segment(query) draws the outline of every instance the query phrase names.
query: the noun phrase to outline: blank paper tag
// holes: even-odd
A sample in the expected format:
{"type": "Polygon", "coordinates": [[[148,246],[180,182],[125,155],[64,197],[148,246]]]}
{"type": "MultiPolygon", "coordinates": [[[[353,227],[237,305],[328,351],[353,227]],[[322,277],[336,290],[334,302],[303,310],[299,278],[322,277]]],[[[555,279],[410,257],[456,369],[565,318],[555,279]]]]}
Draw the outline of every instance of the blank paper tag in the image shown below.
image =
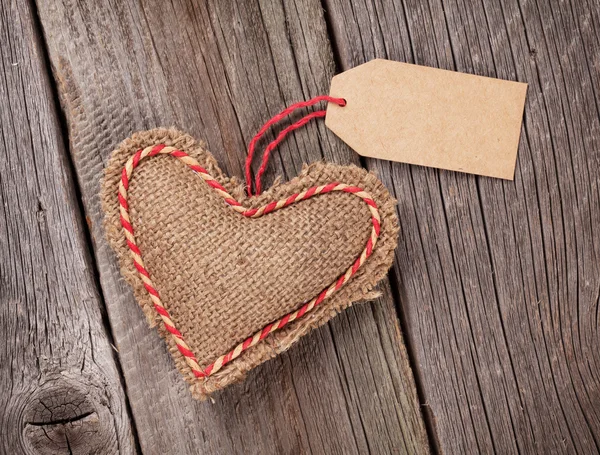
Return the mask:
{"type": "Polygon", "coordinates": [[[527,84],[472,75],[380,59],[376,59],[335,76],[332,81],[330,95],[346,99],[347,103],[343,108],[329,102],[325,124],[360,155],[370,157],[470,173],[513,180],[527,84]]]}

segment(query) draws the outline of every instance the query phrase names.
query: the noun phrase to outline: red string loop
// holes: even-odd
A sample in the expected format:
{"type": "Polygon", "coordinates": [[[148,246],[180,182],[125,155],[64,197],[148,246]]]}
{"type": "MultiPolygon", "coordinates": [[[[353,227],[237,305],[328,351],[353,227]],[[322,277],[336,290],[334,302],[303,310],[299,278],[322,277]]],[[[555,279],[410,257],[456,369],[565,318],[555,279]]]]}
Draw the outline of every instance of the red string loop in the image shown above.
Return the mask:
{"type": "MultiPolygon", "coordinates": [[[[245,165],[245,173],[248,196],[252,196],[252,189],[251,166],[254,154],[256,144],[269,128],[298,109],[311,106],[322,101],[332,102],[342,107],[346,105],[346,101],[342,98],[336,98],[326,95],[322,95],[313,98],[307,101],[299,102],[291,105],[267,121],[249,143],[248,150],[248,154],[245,165]]],[[[257,196],[261,193],[261,179],[267,167],[270,154],[285,137],[290,132],[301,127],[314,118],[325,117],[327,110],[321,110],[310,113],[280,132],[276,139],[269,143],[265,149],[262,159],[261,165],[256,176],[255,187],[257,196]]]]}

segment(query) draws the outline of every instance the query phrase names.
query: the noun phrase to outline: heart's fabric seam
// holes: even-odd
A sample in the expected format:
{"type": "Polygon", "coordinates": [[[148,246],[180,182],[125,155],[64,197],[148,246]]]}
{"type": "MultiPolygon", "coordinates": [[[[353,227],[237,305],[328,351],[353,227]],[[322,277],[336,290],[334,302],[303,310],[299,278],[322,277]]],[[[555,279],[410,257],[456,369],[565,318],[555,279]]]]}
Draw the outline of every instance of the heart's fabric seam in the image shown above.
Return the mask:
{"type": "Polygon", "coordinates": [[[160,316],[166,329],[171,335],[178,349],[197,378],[205,378],[218,371],[225,365],[238,357],[246,350],[254,346],[269,335],[309,312],[342,287],[360,268],[371,255],[379,237],[381,221],[377,205],[369,193],[358,187],[336,182],[313,187],[280,200],[272,202],[258,208],[247,209],[228,193],[224,187],[203,168],[199,165],[198,161],[180,149],[158,144],[139,150],[128,159],[122,170],[118,188],[118,193],[120,220],[133,263],[151,299],[155,309],[160,316]],[[218,194],[223,198],[225,203],[242,216],[256,218],[318,195],[334,192],[345,192],[360,198],[367,206],[371,214],[372,231],[363,251],[350,267],[331,284],[314,298],[296,310],[271,323],[204,368],[200,366],[194,354],[171,318],[150,278],[150,274],[144,264],[142,253],[137,245],[129,213],[128,193],[129,183],[134,171],[143,159],[159,155],[171,155],[185,164],[198,175],[218,194]]]}

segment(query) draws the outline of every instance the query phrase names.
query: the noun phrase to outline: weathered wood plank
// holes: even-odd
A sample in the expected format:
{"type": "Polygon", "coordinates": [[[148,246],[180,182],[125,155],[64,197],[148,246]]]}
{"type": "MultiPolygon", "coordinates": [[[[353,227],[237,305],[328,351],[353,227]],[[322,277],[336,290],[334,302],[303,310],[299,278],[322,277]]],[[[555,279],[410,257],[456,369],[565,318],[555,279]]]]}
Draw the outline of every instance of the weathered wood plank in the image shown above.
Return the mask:
{"type": "MultiPolygon", "coordinates": [[[[380,300],[351,309],[323,328],[312,333],[289,352],[255,370],[244,383],[217,395],[215,404],[193,402],[156,333],[148,328],[127,286],[121,281],[115,259],[104,241],[98,196],[101,173],[111,149],[135,130],[175,125],[204,140],[225,171],[241,177],[246,144],[265,120],[291,102],[327,92],[334,67],[320,2],[314,0],[277,2],[136,2],[38,1],[39,10],[70,133],[71,151],[81,186],[86,213],[90,220],[102,285],[142,448],[145,453],[351,453],[372,451],[376,453],[428,453],[427,438],[392,299],[386,283],[380,300]]],[[[301,164],[323,158],[338,162],[358,162],[356,156],[319,123],[314,123],[285,142],[275,154],[267,183],[277,174],[288,178],[299,171],[301,164]]]]}
{"type": "Polygon", "coordinates": [[[347,69],[377,56],[530,83],[515,181],[510,182],[373,161],[367,163],[396,188],[402,229],[395,273],[400,286],[403,312],[425,399],[444,453],[492,452],[507,453],[598,453],[600,446],[600,369],[599,308],[600,198],[598,190],[600,146],[599,99],[600,60],[599,43],[600,5],[596,2],[495,1],[473,2],[460,0],[388,2],[327,0],[326,6],[342,67],[347,69]]]}
{"type": "Polygon", "coordinates": [[[102,315],[102,305],[96,285],[75,190],[51,88],[50,75],[39,38],[41,34],[29,2],[0,2],[0,202],[0,385],[0,452],[7,454],[35,453],[39,454],[136,453],[135,444],[121,381],[102,315]]]}

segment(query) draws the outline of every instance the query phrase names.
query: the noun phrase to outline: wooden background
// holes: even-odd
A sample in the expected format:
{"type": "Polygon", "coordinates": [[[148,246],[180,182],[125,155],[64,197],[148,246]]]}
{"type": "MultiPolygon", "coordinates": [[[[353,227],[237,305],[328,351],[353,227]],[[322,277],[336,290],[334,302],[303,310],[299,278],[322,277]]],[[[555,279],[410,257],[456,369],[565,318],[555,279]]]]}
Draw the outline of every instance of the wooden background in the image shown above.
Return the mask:
{"type": "Polygon", "coordinates": [[[156,0],[0,0],[0,192],[0,452],[9,454],[384,453],[598,453],[600,449],[600,3],[593,0],[275,0],[228,1],[156,0]],[[362,165],[378,173],[397,199],[401,229],[395,264],[378,300],[351,308],[283,354],[253,371],[247,380],[202,403],[192,400],[156,332],[148,328],[103,237],[98,191],[101,175],[111,150],[135,130],[174,125],[205,141],[225,172],[241,177],[247,143],[263,122],[290,103],[327,92],[331,75],[378,57],[529,83],[515,182],[359,158],[318,121],[295,133],[274,154],[267,179],[294,177],[304,163],[320,159],[362,165]]]}

